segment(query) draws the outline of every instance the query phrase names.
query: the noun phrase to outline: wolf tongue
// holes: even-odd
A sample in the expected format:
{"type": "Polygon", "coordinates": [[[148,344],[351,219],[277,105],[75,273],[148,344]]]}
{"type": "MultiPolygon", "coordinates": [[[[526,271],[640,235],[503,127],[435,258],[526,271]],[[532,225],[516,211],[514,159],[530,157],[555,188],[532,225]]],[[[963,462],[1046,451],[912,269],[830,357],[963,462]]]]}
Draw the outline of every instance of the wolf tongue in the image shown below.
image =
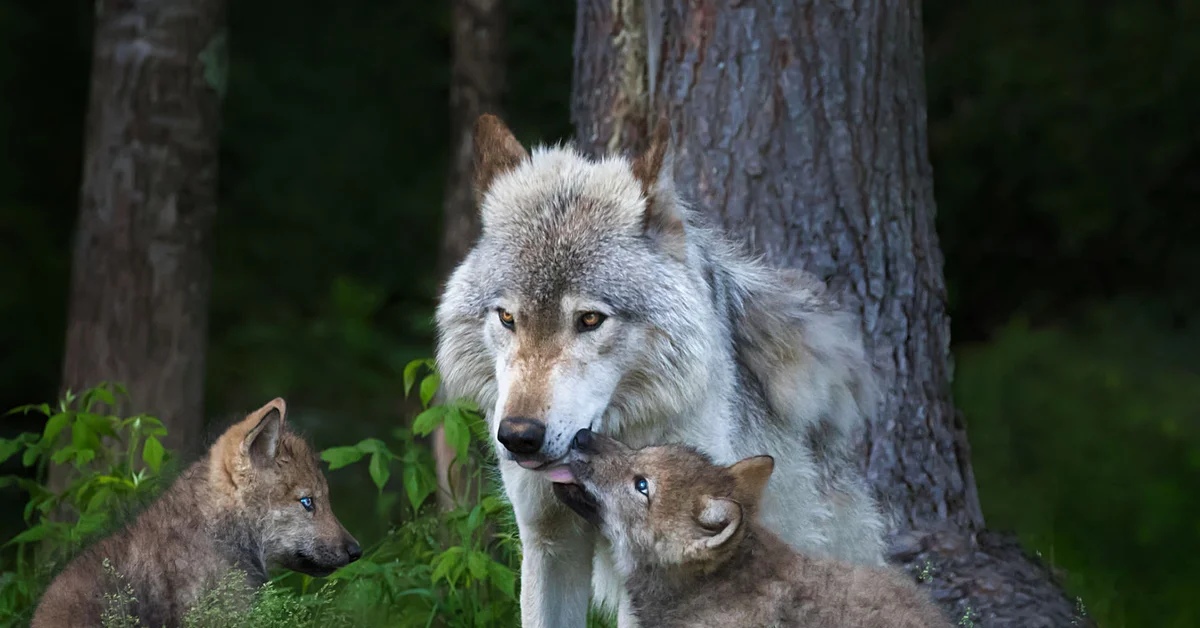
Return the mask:
{"type": "Polygon", "coordinates": [[[569,484],[573,484],[575,479],[569,467],[565,465],[558,465],[546,471],[547,478],[554,483],[569,484]]]}

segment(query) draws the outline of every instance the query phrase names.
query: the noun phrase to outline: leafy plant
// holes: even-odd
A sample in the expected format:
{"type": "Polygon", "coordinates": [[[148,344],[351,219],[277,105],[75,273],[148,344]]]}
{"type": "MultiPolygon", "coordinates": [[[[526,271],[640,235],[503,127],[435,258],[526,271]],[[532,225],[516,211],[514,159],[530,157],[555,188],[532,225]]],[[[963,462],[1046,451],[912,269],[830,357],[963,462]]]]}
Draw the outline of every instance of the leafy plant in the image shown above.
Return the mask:
{"type": "Polygon", "coordinates": [[[157,490],[157,479],[169,457],[160,440],[167,430],[157,418],[141,414],[124,418],[108,412],[129,396],[120,385],[104,383],[76,394],[68,390],[56,406],[42,404],[17,407],[6,414],[37,413],[47,417],[42,433],[23,433],[12,439],[0,439],[0,464],[19,454],[24,467],[33,469],[33,478],[14,475],[0,477],[0,486],[16,485],[29,496],[22,511],[27,528],[5,543],[0,582],[0,623],[18,621],[29,613],[54,565],[111,522],[114,513],[157,490]],[[51,464],[68,466],[60,489],[52,486],[48,479],[51,464]]]}

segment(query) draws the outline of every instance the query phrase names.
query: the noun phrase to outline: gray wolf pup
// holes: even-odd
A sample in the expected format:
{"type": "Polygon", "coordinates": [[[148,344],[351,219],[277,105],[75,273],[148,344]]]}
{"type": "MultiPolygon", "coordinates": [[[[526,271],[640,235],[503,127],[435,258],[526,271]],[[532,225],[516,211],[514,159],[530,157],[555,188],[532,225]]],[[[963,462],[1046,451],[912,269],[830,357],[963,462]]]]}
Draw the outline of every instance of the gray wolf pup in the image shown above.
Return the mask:
{"type": "Polygon", "coordinates": [[[876,412],[876,387],[856,321],[830,299],[822,282],[805,273],[769,268],[744,256],[677,198],[672,180],[667,125],[660,121],[649,148],[633,160],[618,155],[592,161],[569,147],[536,147],[530,154],[498,118],[485,114],[475,123],[475,184],[483,223],[480,239],[448,280],[437,308],[437,362],[448,398],[468,397],[485,410],[498,452],[500,474],[514,509],[523,549],[521,607],[523,627],[583,627],[591,588],[608,611],[615,605],[621,626],[634,625],[622,610],[621,591],[606,544],[555,499],[546,472],[562,462],[574,433],[587,427],[637,446],[684,441],[726,464],[760,451],[777,455],[777,480],[762,499],[763,522],[796,549],[862,563],[881,565],[883,522],[851,452],[854,433],[876,412]]]}
{"type": "Polygon", "coordinates": [[[146,627],[177,626],[188,609],[226,574],[235,569],[245,572],[247,591],[258,588],[268,580],[268,566],[277,565],[321,578],[362,556],[360,546],[341,524],[330,507],[328,487],[317,458],[305,440],[290,431],[285,422],[286,404],[278,397],[226,430],[203,457],[188,467],[163,494],[126,527],[83,551],[56,577],[42,597],[31,624],[32,628],[100,626],[107,591],[104,564],[106,559],[135,598],[126,611],[146,627]]]}
{"type": "Polygon", "coordinates": [[[611,438],[583,429],[576,434],[567,467],[557,467],[548,474],[556,483],[555,492],[562,501],[599,528],[614,550],[617,568],[626,582],[630,611],[642,625],[669,628],[713,627],[900,628],[950,627],[949,623],[913,581],[894,568],[858,565],[799,554],[756,521],[756,507],[775,465],[771,455],[750,456],[729,466],[719,466],[694,448],[681,445],[655,446],[634,450],[611,438]]]}

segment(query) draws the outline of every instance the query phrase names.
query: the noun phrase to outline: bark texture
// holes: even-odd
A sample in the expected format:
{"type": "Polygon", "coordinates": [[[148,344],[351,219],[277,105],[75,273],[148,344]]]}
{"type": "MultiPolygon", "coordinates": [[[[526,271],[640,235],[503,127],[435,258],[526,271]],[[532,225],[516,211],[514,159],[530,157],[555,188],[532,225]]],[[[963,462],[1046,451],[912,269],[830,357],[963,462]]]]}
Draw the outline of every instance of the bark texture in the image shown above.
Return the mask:
{"type": "MultiPolygon", "coordinates": [[[[444,280],[465,256],[479,236],[480,224],[473,186],[473,131],[475,120],[483,113],[498,113],[505,79],[504,48],[505,13],[503,0],[452,0],[453,28],[450,103],[452,151],[444,197],[444,223],[438,262],[438,275],[444,280]]],[[[467,475],[452,466],[454,452],[447,444],[440,426],[433,435],[440,504],[445,508],[451,507],[457,499],[471,492],[474,487],[464,486],[467,475]]]]}
{"type": "Polygon", "coordinates": [[[717,219],[731,235],[778,265],[803,267],[826,278],[860,317],[885,390],[880,421],[863,443],[863,467],[883,503],[895,516],[894,559],[931,576],[934,595],[955,620],[968,615],[984,626],[1060,626],[1084,623],[1047,568],[1023,554],[1014,541],[985,532],[964,427],[951,398],[952,363],[941,254],[935,229],[932,169],[927,156],[923,49],[919,3],[896,0],[665,0],[597,2],[579,1],[573,115],[580,146],[593,153],[614,148],[640,150],[648,119],[631,119],[630,110],[669,114],[676,151],[675,173],[682,196],[717,219]],[[639,56],[629,49],[631,40],[646,46],[639,56]]]}
{"type": "Polygon", "coordinates": [[[62,387],[77,390],[104,381],[117,381],[129,388],[132,410],[159,416],[169,429],[166,445],[179,449],[196,444],[203,420],[203,391],[211,271],[209,243],[216,206],[217,155],[220,100],[225,74],[224,0],[103,0],[96,3],[95,31],[80,210],[74,247],[62,387]]]}

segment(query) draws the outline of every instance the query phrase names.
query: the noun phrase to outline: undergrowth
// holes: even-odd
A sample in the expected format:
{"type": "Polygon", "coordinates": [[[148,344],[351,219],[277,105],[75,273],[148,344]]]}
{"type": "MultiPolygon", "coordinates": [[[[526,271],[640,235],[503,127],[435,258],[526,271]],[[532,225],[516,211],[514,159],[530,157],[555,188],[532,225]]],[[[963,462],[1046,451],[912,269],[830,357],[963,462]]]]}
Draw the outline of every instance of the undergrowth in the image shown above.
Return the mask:
{"type": "MultiPolygon", "coordinates": [[[[343,626],[511,626],[519,623],[517,580],[520,550],[510,509],[489,472],[486,430],[477,409],[461,400],[432,404],[440,382],[430,360],[417,360],[404,369],[405,393],[417,389],[423,410],[408,427],[394,429],[389,441],[372,437],[351,445],[327,448],[320,453],[331,471],[365,463],[380,500],[396,500],[388,480],[398,479],[404,507],[383,537],[364,543],[364,557],[320,581],[294,572],[280,572],[248,599],[236,571],[211,590],[190,610],[185,625],[192,628],[238,625],[336,628],[343,626]],[[462,472],[481,489],[448,512],[436,506],[433,455],[422,438],[441,425],[462,472]]],[[[78,549],[121,523],[112,516],[122,505],[151,499],[170,481],[165,468],[174,455],[160,444],[166,429],[158,419],[146,415],[120,416],[108,409],[121,407],[127,396],[119,385],[104,384],[80,393],[67,393],[59,403],[23,406],[9,413],[42,413],[47,419],[44,431],[0,441],[0,463],[19,455],[28,474],[0,478],[0,483],[18,485],[28,498],[23,512],[27,529],[0,547],[0,627],[27,625],[38,598],[52,577],[78,549]],[[50,464],[67,465],[69,479],[63,489],[54,489],[48,480],[50,464]]],[[[138,626],[129,613],[132,592],[117,587],[108,598],[105,627],[138,626]]]]}

